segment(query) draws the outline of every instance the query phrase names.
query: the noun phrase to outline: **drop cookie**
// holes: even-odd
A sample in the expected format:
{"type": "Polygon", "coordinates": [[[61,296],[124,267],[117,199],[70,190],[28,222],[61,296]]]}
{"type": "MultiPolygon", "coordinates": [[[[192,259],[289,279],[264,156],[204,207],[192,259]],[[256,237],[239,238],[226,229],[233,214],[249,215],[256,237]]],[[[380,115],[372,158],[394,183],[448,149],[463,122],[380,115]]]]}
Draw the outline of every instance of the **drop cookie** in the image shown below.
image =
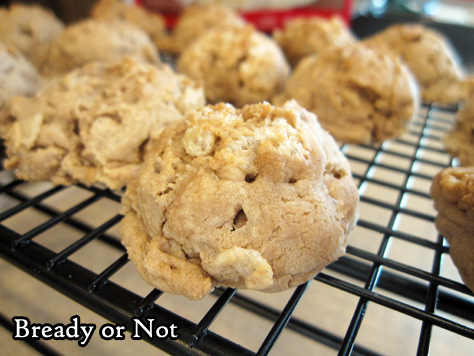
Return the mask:
{"type": "Polygon", "coordinates": [[[30,181],[51,181],[55,184],[71,184],[79,182],[89,185],[99,182],[112,189],[120,188],[137,175],[142,163],[144,154],[157,138],[166,125],[181,118],[189,111],[203,106],[205,102],[202,86],[181,75],[175,74],[167,65],[157,66],[126,58],[116,63],[93,63],[76,70],[44,87],[32,98],[16,97],[11,100],[0,117],[7,153],[5,168],[14,170],[18,178],[30,181]]]}
{"type": "Polygon", "coordinates": [[[50,43],[56,39],[63,31],[65,26],[63,22],[55,16],[53,12],[39,5],[28,5],[16,3],[7,8],[0,7],[0,41],[11,45],[18,49],[37,69],[43,61],[49,48],[50,43]]]}
{"type": "Polygon", "coordinates": [[[142,278],[160,290],[200,300],[218,286],[225,286],[269,292],[275,292],[294,287],[311,279],[327,265],[336,260],[343,254],[358,211],[358,191],[351,176],[349,164],[330,135],[319,126],[316,116],[300,107],[296,102],[290,101],[280,108],[264,103],[248,105],[239,110],[225,103],[205,107],[188,114],[186,118],[165,128],[155,149],[149,152],[139,178],[130,183],[122,200],[124,217],[121,223],[122,241],[142,278]]]}
{"type": "Polygon", "coordinates": [[[203,81],[207,99],[210,103],[227,102],[237,107],[270,99],[274,95],[283,90],[290,69],[282,51],[273,39],[257,31],[250,25],[246,27],[226,30],[218,29],[209,30],[182,53],[177,62],[177,70],[196,80],[203,81]]]}
{"type": "Polygon", "coordinates": [[[292,66],[296,66],[299,61],[308,55],[317,54],[330,48],[344,46],[355,42],[356,38],[342,20],[338,17],[333,17],[329,19],[321,17],[300,17],[288,21],[285,25],[283,29],[274,31],[273,36],[284,52],[288,60],[292,66]]]}
{"type": "Polygon", "coordinates": [[[465,75],[457,55],[450,42],[444,35],[437,31],[419,24],[399,24],[393,25],[363,41],[367,45],[379,50],[386,51],[401,58],[407,65],[418,81],[422,100],[427,103],[436,103],[450,105],[466,99],[470,93],[474,93],[474,79],[465,75]]]}
{"type": "Polygon", "coordinates": [[[103,21],[88,19],[68,26],[58,38],[51,43],[48,53],[40,68],[41,75],[49,77],[55,77],[63,75],[74,69],[93,62],[105,62],[109,63],[121,60],[125,57],[132,57],[143,62],[155,64],[160,62],[158,51],[147,34],[141,29],[130,23],[123,21],[103,21]]]}
{"type": "Polygon", "coordinates": [[[397,137],[406,131],[407,124],[416,113],[419,101],[419,94],[415,79],[403,63],[387,54],[383,54],[361,44],[356,44],[328,50],[320,54],[307,57],[300,62],[287,81],[284,93],[275,97],[273,102],[278,105],[292,98],[308,110],[316,114],[321,125],[333,135],[336,140],[347,143],[371,144],[397,137]]]}
{"type": "Polygon", "coordinates": [[[465,284],[474,292],[474,167],[458,167],[456,168],[447,168],[438,173],[433,180],[431,188],[431,193],[437,213],[435,220],[436,229],[448,240],[450,247],[450,255],[462,278],[465,284]]]}

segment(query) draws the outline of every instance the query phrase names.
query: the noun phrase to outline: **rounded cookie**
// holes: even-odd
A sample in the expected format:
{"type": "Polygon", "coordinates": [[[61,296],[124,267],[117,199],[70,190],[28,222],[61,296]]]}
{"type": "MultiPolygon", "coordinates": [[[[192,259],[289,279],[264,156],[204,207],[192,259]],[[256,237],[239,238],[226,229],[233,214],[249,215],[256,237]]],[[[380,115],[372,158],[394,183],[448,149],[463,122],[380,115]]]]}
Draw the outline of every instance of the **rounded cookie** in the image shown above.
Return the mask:
{"type": "Polygon", "coordinates": [[[191,299],[201,299],[216,286],[225,286],[269,292],[276,292],[293,287],[311,279],[322,269],[343,254],[358,211],[358,191],[352,179],[348,162],[338,148],[332,137],[318,125],[316,116],[300,107],[296,102],[290,101],[280,108],[266,103],[247,105],[241,109],[222,103],[191,112],[186,118],[165,128],[155,150],[149,152],[139,178],[129,184],[122,201],[122,212],[125,216],[121,223],[122,241],[141,276],[158,289],[175,294],[182,294],[191,299]]]}
{"type": "Polygon", "coordinates": [[[474,93],[474,80],[465,76],[456,53],[447,38],[439,32],[419,24],[399,24],[393,25],[362,42],[379,50],[386,51],[400,57],[407,64],[419,83],[422,100],[427,103],[454,104],[467,98],[470,93],[474,93]]]}
{"type": "Polygon", "coordinates": [[[7,43],[17,48],[34,66],[38,68],[44,59],[48,50],[50,43],[58,37],[64,29],[64,25],[62,21],[55,16],[53,12],[38,5],[28,5],[16,3],[7,8],[0,8],[0,41],[7,43]]]}
{"type": "Polygon", "coordinates": [[[415,80],[403,63],[387,54],[383,54],[361,44],[357,43],[349,46],[327,50],[320,54],[307,57],[299,63],[287,82],[284,93],[275,97],[273,101],[278,105],[289,99],[295,99],[299,104],[316,114],[321,125],[333,135],[335,139],[343,142],[368,144],[379,142],[399,136],[406,130],[407,123],[416,113],[418,107],[419,95],[415,80]]]}
{"type": "Polygon", "coordinates": [[[70,184],[78,182],[88,184],[101,183],[112,189],[120,188],[137,175],[142,163],[144,154],[154,143],[164,126],[183,117],[190,110],[201,107],[205,104],[204,93],[202,87],[184,76],[175,74],[167,65],[157,66],[127,58],[117,63],[93,63],[72,72],[46,86],[32,98],[16,97],[9,101],[0,119],[7,152],[5,167],[13,170],[20,179],[31,181],[51,181],[55,184],[70,184]]]}
{"type": "Polygon", "coordinates": [[[230,103],[237,107],[270,99],[274,95],[282,90],[290,70],[283,53],[274,40],[259,32],[250,25],[242,28],[222,30],[218,29],[209,30],[182,53],[177,63],[178,71],[182,72],[194,79],[203,81],[208,102],[215,103],[222,101],[230,103]]]}
{"type": "Polygon", "coordinates": [[[45,76],[59,76],[86,64],[98,61],[103,62],[112,62],[120,60],[126,56],[133,57],[141,61],[155,64],[159,63],[158,51],[148,36],[144,31],[132,24],[124,21],[100,21],[92,19],[88,19],[68,26],[64,31],[56,40],[52,42],[50,48],[46,57],[40,68],[41,73],[45,76]]]}
{"type": "Polygon", "coordinates": [[[98,0],[91,10],[91,17],[98,20],[104,20],[108,21],[115,20],[120,20],[127,21],[135,25],[145,31],[156,45],[159,44],[162,39],[167,36],[167,32],[164,19],[160,14],[149,11],[142,7],[131,4],[118,0],[98,0]]]}
{"type": "Polygon", "coordinates": [[[471,95],[467,100],[463,102],[456,114],[456,119],[454,127],[443,137],[443,143],[446,150],[453,156],[458,158],[462,166],[474,166],[474,95],[471,95]]]}
{"type": "Polygon", "coordinates": [[[450,255],[462,278],[466,285],[474,292],[474,167],[468,167],[446,168],[440,172],[434,177],[431,188],[431,194],[437,214],[435,220],[435,224],[439,232],[448,240],[450,247],[450,255]]]}
{"type": "Polygon", "coordinates": [[[42,78],[36,69],[25,57],[22,53],[12,46],[0,42],[0,111],[9,99],[16,95],[27,96],[33,96],[42,84],[42,78]]]}
{"type": "Polygon", "coordinates": [[[330,48],[344,46],[355,42],[357,40],[350,30],[340,18],[335,16],[329,19],[321,17],[301,17],[290,20],[286,23],[283,29],[274,31],[273,36],[284,52],[289,62],[294,66],[303,58],[312,54],[317,54],[330,48]]]}

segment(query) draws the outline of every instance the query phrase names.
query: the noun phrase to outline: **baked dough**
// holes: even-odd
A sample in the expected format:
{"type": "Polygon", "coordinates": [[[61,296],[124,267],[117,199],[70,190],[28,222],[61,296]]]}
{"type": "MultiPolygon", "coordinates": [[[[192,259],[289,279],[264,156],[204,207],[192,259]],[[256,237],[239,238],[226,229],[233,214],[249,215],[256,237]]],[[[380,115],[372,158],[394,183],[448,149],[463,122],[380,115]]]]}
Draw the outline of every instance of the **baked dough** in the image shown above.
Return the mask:
{"type": "Polygon", "coordinates": [[[358,209],[358,191],[352,179],[348,162],[339,150],[333,138],[320,127],[315,116],[292,101],[279,108],[266,103],[248,105],[239,110],[228,104],[221,103],[191,112],[186,118],[165,128],[155,150],[148,153],[141,176],[129,184],[122,201],[124,218],[121,223],[122,241],[141,276],[158,289],[175,294],[182,294],[191,299],[201,299],[216,286],[225,286],[269,292],[281,291],[298,285],[312,278],[324,267],[344,254],[349,234],[354,225],[358,209]]]}
{"type": "Polygon", "coordinates": [[[35,67],[24,57],[22,53],[15,48],[0,41],[0,111],[9,100],[9,99],[16,95],[31,96],[35,94],[42,84],[42,79],[35,67]]]}
{"type": "Polygon", "coordinates": [[[146,62],[155,64],[159,63],[158,51],[148,36],[144,31],[132,24],[124,21],[100,21],[92,19],[87,19],[69,26],[63,32],[51,45],[48,53],[43,63],[40,68],[41,73],[45,76],[52,77],[62,75],[76,68],[95,61],[110,62],[118,61],[127,56],[146,62]]]}
{"type": "Polygon", "coordinates": [[[283,29],[274,31],[273,36],[284,52],[291,65],[294,66],[303,58],[312,54],[317,54],[330,48],[344,46],[355,42],[356,38],[340,17],[335,16],[329,19],[321,17],[299,17],[288,21],[285,25],[283,29]]]}
{"type": "Polygon", "coordinates": [[[63,22],[55,16],[53,12],[38,5],[27,5],[16,3],[7,8],[0,7],[0,41],[11,45],[17,48],[37,69],[44,59],[49,47],[50,43],[58,37],[62,32],[64,28],[63,22]]]}
{"type": "Polygon", "coordinates": [[[183,117],[188,111],[205,105],[204,93],[201,86],[181,75],[176,75],[166,64],[159,67],[128,58],[116,63],[94,63],[72,72],[40,90],[34,98],[16,97],[12,99],[0,118],[7,151],[6,168],[14,170],[18,178],[30,181],[51,181],[55,184],[70,184],[79,182],[89,185],[100,182],[113,190],[123,186],[131,179],[136,177],[146,151],[155,142],[164,126],[183,117]]]}
{"type": "Polygon", "coordinates": [[[470,93],[474,93],[474,80],[465,76],[462,70],[457,54],[446,37],[437,31],[418,24],[398,24],[393,25],[365,40],[364,43],[382,51],[387,51],[401,58],[407,64],[419,83],[422,100],[427,103],[454,104],[467,98],[470,93]]]}
{"type": "Polygon", "coordinates": [[[456,114],[456,121],[454,126],[451,131],[447,133],[443,139],[443,142],[446,150],[453,156],[458,158],[462,166],[474,166],[474,94],[469,98],[463,102],[456,114]]]}
{"type": "Polygon", "coordinates": [[[237,107],[270,99],[274,95],[282,90],[290,70],[283,53],[274,40],[259,32],[249,25],[243,28],[222,30],[218,29],[209,30],[182,53],[177,63],[177,69],[194,79],[203,81],[207,98],[210,103],[216,103],[221,101],[230,103],[237,107]]]}
{"type": "Polygon", "coordinates": [[[143,30],[148,34],[157,47],[161,41],[168,35],[167,32],[164,19],[160,14],[151,12],[140,6],[133,5],[120,0],[99,0],[93,7],[91,11],[91,17],[98,20],[112,21],[113,20],[121,20],[130,22],[143,30]]]}
{"type": "Polygon", "coordinates": [[[333,135],[335,139],[343,142],[369,144],[397,137],[405,131],[408,122],[417,112],[419,97],[416,81],[402,62],[386,54],[380,53],[359,43],[344,47],[335,48],[307,57],[300,62],[288,80],[284,93],[274,98],[274,103],[279,105],[289,99],[295,99],[299,104],[316,114],[321,125],[333,135]]]}
{"type": "Polygon", "coordinates": [[[173,30],[173,34],[167,50],[170,52],[179,54],[192,44],[202,35],[210,29],[222,29],[237,28],[245,26],[245,20],[234,10],[224,5],[210,4],[200,5],[196,3],[185,8],[180,15],[176,24],[173,30]]]}
{"type": "Polygon", "coordinates": [[[466,285],[474,292],[474,167],[468,167],[446,168],[440,172],[434,177],[431,188],[431,195],[434,201],[434,205],[438,213],[435,219],[435,224],[439,232],[448,240],[450,247],[450,255],[462,278],[466,285]]]}

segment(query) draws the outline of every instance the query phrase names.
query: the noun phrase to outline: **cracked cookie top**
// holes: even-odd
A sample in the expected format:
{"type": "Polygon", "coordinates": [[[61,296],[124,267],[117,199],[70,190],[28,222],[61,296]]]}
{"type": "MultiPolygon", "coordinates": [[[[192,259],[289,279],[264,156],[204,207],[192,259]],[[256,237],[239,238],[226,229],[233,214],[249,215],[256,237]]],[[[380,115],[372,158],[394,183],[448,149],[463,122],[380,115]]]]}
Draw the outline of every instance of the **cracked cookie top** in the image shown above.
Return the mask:
{"type": "Polygon", "coordinates": [[[302,108],[293,100],[279,108],[266,103],[247,105],[240,110],[223,103],[197,110],[187,115],[185,119],[165,128],[155,149],[147,154],[144,167],[139,177],[128,185],[123,201],[124,218],[121,227],[124,245],[142,277],[157,288],[171,293],[182,294],[192,299],[201,299],[216,286],[227,286],[271,292],[285,290],[311,279],[324,267],[342,255],[357,215],[358,193],[352,179],[348,163],[331,136],[321,128],[315,116],[302,108]]]}

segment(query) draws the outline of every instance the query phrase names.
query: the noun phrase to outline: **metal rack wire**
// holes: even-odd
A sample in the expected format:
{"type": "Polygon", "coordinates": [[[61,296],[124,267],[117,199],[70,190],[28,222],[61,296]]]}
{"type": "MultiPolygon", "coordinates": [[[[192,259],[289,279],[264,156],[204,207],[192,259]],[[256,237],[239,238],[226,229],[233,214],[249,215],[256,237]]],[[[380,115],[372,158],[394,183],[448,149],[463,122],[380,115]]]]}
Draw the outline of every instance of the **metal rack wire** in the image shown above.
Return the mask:
{"type": "MultiPolygon", "coordinates": [[[[354,177],[361,193],[361,215],[345,256],[326,268],[311,281],[296,288],[281,308],[234,289],[217,289],[213,294],[216,300],[197,323],[159,304],[163,293],[153,288],[148,294],[139,293],[112,279],[129,262],[126,253],[117,237],[108,232],[122,220],[118,209],[105,221],[95,224],[78,217],[81,211],[101,201],[120,202],[121,193],[82,185],[71,187],[56,187],[48,186],[39,193],[29,194],[26,188],[32,185],[18,180],[4,170],[0,192],[0,201],[6,200],[0,215],[0,257],[113,323],[126,325],[128,330],[132,329],[132,317],[154,317],[164,324],[177,323],[180,327],[180,338],[176,340],[144,339],[169,354],[204,355],[265,355],[278,348],[277,339],[286,330],[291,330],[317,344],[322,344],[340,355],[363,355],[372,356],[385,354],[374,346],[359,340],[367,311],[374,305],[419,321],[416,355],[428,355],[432,344],[434,328],[463,338],[474,346],[474,297],[457,276],[445,276],[443,266],[449,259],[449,249],[443,237],[436,233],[429,237],[415,227],[421,225],[433,229],[434,213],[418,206],[417,199],[429,201],[429,186],[433,175],[444,167],[454,163],[442,149],[441,138],[453,123],[455,109],[432,106],[422,106],[419,117],[410,124],[409,132],[399,139],[373,146],[343,145],[341,149],[351,162],[354,177]],[[352,295],[356,301],[343,335],[318,322],[318,311],[304,318],[293,314],[297,305],[307,297],[309,289],[319,289],[322,285],[352,295]],[[214,322],[229,305],[234,305],[258,317],[269,320],[272,325],[257,350],[252,350],[231,339],[211,330],[214,322]],[[118,253],[119,257],[96,273],[70,257],[94,241],[98,241],[118,253]],[[55,252],[40,240],[41,234],[54,228],[58,224],[65,224],[79,232],[82,236],[55,252]],[[49,217],[43,222],[22,233],[9,227],[8,220],[29,209],[34,209],[49,217]],[[390,256],[392,245],[402,242],[406,250],[422,248],[426,255],[425,261],[431,259],[428,269],[390,256]],[[84,196],[82,200],[62,210],[47,202],[69,189],[80,190],[84,196]],[[388,194],[371,193],[374,186],[388,194]]],[[[30,344],[41,354],[52,355],[58,354],[46,345],[30,340],[30,344]]],[[[9,317],[1,316],[0,324],[10,330],[12,326],[9,317]]]]}

